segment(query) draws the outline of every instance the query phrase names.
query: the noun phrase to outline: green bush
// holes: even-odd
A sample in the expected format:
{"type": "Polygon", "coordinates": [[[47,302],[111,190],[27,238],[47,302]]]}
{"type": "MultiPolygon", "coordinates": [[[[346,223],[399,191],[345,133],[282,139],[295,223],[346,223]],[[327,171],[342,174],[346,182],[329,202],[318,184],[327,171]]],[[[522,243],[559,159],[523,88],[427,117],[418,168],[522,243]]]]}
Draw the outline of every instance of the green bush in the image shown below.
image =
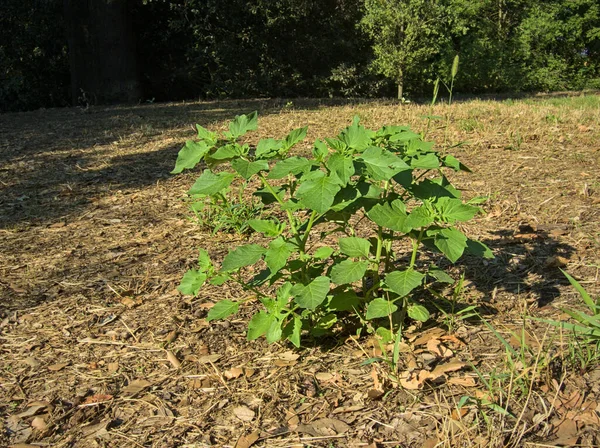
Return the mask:
{"type": "MultiPolygon", "coordinates": [[[[237,179],[257,187],[252,191],[269,211],[269,219],[250,220],[247,224],[265,237],[265,244],[244,244],[230,251],[218,267],[203,248],[196,267],[186,272],[178,289],[185,295],[197,295],[206,282],[216,286],[232,280],[253,293],[264,306],[249,321],[248,338],[252,340],[265,335],[268,342],[286,339],[299,347],[303,331],[317,337],[344,327],[352,318],[389,341],[407,316],[425,322],[430,316],[419,291],[435,282],[453,282],[452,278],[432,263],[418,258],[421,249],[440,252],[453,263],[466,252],[492,258],[491,250],[482,243],[470,239],[455,227],[456,223],[471,220],[480,209],[461,200],[460,193],[443,174],[444,169],[470,171],[452,155],[442,155],[433,149],[433,143],[423,141],[420,135],[403,126],[385,126],[376,131],[364,128],[357,118],[335,138],[314,141],[311,157],[289,154],[290,150],[306,137],[306,128],[295,129],[283,140],[264,138],[254,147],[239,142],[240,137],[257,128],[257,114],[237,116],[222,136],[198,126],[198,140],[187,142],[180,152],[173,173],[194,167],[203,160],[207,167],[189,191],[190,195],[218,196],[237,179]],[[397,257],[403,242],[410,242],[409,256],[403,261],[397,257]],[[261,272],[248,279],[243,269],[254,264],[261,272]]],[[[237,312],[243,301],[219,301],[210,311],[207,320],[223,319],[237,312]]]]}

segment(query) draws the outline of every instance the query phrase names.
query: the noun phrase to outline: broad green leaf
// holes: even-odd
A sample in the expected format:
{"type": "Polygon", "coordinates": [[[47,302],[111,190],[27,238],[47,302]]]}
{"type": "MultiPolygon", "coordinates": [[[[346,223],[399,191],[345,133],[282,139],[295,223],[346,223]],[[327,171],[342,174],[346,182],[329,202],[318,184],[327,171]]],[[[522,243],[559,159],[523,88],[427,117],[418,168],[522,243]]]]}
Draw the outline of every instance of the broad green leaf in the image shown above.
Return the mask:
{"type": "Polygon", "coordinates": [[[351,311],[359,306],[360,299],[357,294],[353,291],[345,291],[340,293],[334,293],[331,297],[327,306],[328,310],[335,311],[351,311]]]}
{"type": "Polygon", "coordinates": [[[287,304],[291,296],[291,291],[293,286],[290,282],[286,282],[278,288],[276,292],[277,311],[281,311],[287,304]]]}
{"type": "Polygon", "coordinates": [[[292,252],[287,243],[282,239],[284,238],[280,237],[270,242],[269,247],[265,254],[265,262],[272,273],[276,273],[286,265],[288,259],[292,252]]]}
{"type": "Polygon", "coordinates": [[[422,322],[426,322],[430,318],[430,314],[428,310],[424,306],[415,304],[410,304],[407,308],[407,313],[409,317],[415,320],[422,322]]]}
{"type": "Polygon", "coordinates": [[[205,272],[209,270],[212,266],[212,263],[209,256],[208,252],[204,249],[200,249],[199,252],[198,264],[199,266],[201,271],[205,272]]]}
{"type": "Polygon", "coordinates": [[[347,157],[340,153],[333,153],[329,158],[326,163],[327,168],[331,171],[331,177],[339,180],[339,184],[344,187],[347,185],[355,171],[353,160],[351,158],[347,157]]]}
{"type": "Polygon", "coordinates": [[[419,155],[418,157],[411,159],[410,165],[412,168],[423,169],[438,169],[440,164],[438,156],[434,153],[429,153],[424,155],[419,155]]]}
{"type": "Polygon", "coordinates": [[[304,128],[299,128],[292,131],[287,135],[283,143],[283,150],[286,151],[293,147],[297,143],[305,139],[307,131],[307,127],[302,127],[304,128]]]}
{"type": "Polygon", "coordinates": [[[234,140],[242,136],[251,130],[255,130],[257,127],[257,113],[256,111],[246,115],[236,116],[234,120],[230,123],[229,127],[229,131],[224,134],[228,138],[234,140]]]}
{"type": "Polygon", "coordinates": [[[299,348],[301,344],[301,340],[302,322],[301,318],[295,315],[293,319],[288,323],[284,329],[283,334],[295,347],[299,348]]]}
{"type": "Polygon", "coordinates": [[[356,151],[361,152],[367,148],[371,143],[371,133],[364,128],[363,126],[359,125],[358,120],[355,119],[352,125],[347,128],[338,136],[339,140],[345,143],[349,147],[356,151]]]}
{"type": "Polygon", "coordinates": [[[248,245],[240,246],[229,252],[223,261],[221,271],[224,272],[230,272],[249,265],[252,265],[258,261],[266,251],[266,249],[256,244],[250,244],[248,245]]]}
{"type": "Polygon", "coordinates": [[[325,158],[329,153],[329,151],[326,144],[322,141],[317,139],[314,144],[314,147],[312,153],[313,153],[313,157],[319,162],[323,161],[325,158]]]}
{"type": "Polygon", "coordinates": [[[404,142],[415,139],[419,139],[419,141],[421,137],[420,134],[415,133],[409,130],[403,130],[402,132],[394,133],[394,134],[390,136],[390,141],[393,142],[404,142]]]}
{"type": "Polygon", "coordinates": [[[292,290],[295,302],[302,308],[310,309],[314,309],[322,303],[326,298],[329,292],[330,286],[330,278],[322,276],[316,278],[310,283],[307,285],[296,284],[292,290]]]}
{"type": "Polygon", "coordinates": [[[234,302],[230,300],[225,299],[217,303],[210,309],[206,318],[207,321],[217,320],[224,319],[237,312],[239,308],[239,302],[234,302]]]}
{"type": "Polygon", "coordinates": [[[367,306],[366,315],[366,319],[370,320],[378,318],[387,317],[399,309],[394,303],[389,301],[382,298],[376,298],[370,302],[367,306]]]}
{"type": "Polygon", "coordinates": [[[330,273],[331,281],[336,284],[346,284],[355,282],[362,279],[368,267],[369,262],[365,260],[356,262],[351,260],[345,260],[332,266],[330,273]]]}
{"type": "Polygon", "coordinates": [[[452,228],[445,228],[436,232],[434,243],[437,248],[453,263],[457,261],[462,255],[467,245],[467,237],[462,233],[456,229],[452,228]]]}
{"type": "Polygon", "coordinates": [[[337,152],[345,152],[345,151],[348,147],[344,142],[337,139],[325,138],[325,140],[329,146],[337,152]]]}
{"type": "Polygon", "coordinates": [[[419,183],[411,186],[410,189],[415,197],[423,200],[434,199],[442,197],[450,197],[454,198],[458,197],[455,191],[451,191],[451,190],[429,179],[425,179],[419,183]]]}
{"type": "Polygon", "coordinates": [[[362,238],[354,237],[341,237],[338,241],[339,246],[342,253],[350,257],[361,257],[368,258],[370,253],[371,243],[367,240],[362,238]]]}
{"type": "Polygon", "coordinates": [[[271,323],[266,333],[266,339],[268,343],[272,343],[276,342],[280,340],[282,335],[282,331],[281,324],[283,323],[275,319],[271,323]]]}
{"type": "Polygon", "coordinates": [[[197,134],[198,138],[206,141],[210,146],[214,146],[217,142],[217,133],[215,132],[210,131],[198,124],[196,124],[197,134]]]}
{"type": "Polygon", "coordinates": [[[460,199],[445,197],[441,197],[433,204],[438,213],[440,220],[451,224],[458,221],[461,222],[467,221],[473,218],[478,213],[480,209],[463,203],[460,199]]]}
{"type": "Polygon", "coordinates": [[[324,260],[330,257],[334,251],[334,249],[330,247],[326,246],[324,246],[317,249],[314,254],[313,257],[320,260],[324,260]]]}
{"type": "Polygon", "coordinates": [[[375,332],[375,333],[380,339],[382,344],[386,344],[390,343],[393,339],[393,337],[392,333],[388,328],[382,327],[378,327],[375,332]]]}
{"type": "Polygon", "coordinates": [[[254,219],[248,221],[248,225],[255,231],[263,234],[268,237],[275,237],[279,236],[284,229],[286,225],[282,225],[274,221],[268,220],[262,220],[254,219]]]}
{"type": "Polygon", "coordinates": [[[320,318],[316,323],[315,326],[319,328],[320,329],[328,329],[332,327],[337,321],[337,316],[333,313],[328,313],[320,318]]]}
{"type": "Polygon", "coordinates": [[[443,270],[436,267],[432,267],[428,270],[427,275],[432,277],[438,281],[444,283],[454,283],[454,279],[450,276],[444,271],[443,270]]]}
{"type": "Polygon", "coordinates": [[[320,178],[308,180],[302,183],[299,187],[296,193],[302,205],[321,214],[327,212],[332,205],[336,194],[341,188],[333,179],[327,176],[321,176],[320,178]]]}
{"type": "Polygon", "coordinates": [[[408,295],[412,290],[420,286],[425,276],[423,274],[412,269],[410,269],[403,271],[395,271],[387,274],[384,281],[388,288],[401,297],[408,295]]]}
{"type": "Polygon", "coordinates": [[[380,180],[385,181],[389,180],[395,175],[401,171],[410,169],[410,167],[401,159],[391,152],[379,147],[370,146],[361,154],[361,158],[365,165],[369,176],[375,180],[380,180]]]}
{"type": "Polygon", "coordinates": [[[495,257],[492,251],[488,246],[481,242],[476,240],[467,239],[467,246],[466,251],[471,254],[488,259],[493,259],[495,257]]]}
{"type": "Polygon", "coordinates": [[[243,178],[248,179],[255,174],[261,171],[270,169],[269,168],[268,162],[265,160],[250,161],[240,158],[231,161],[232,166],[243,178]]]}
{"type": "Polygon", "coordinates": [[[406,220],[406,226],[412,229],[417,229],[425,227],[434,222],[435,214],[425,204],[413,209],[406,220]]]}
{"type": "Polygon", "coordinates": [[[170,173],[173,174],[181,173],[185,169],[190,169],[195,167],[209,150],[209,146],[204,142],[195,142],[191,140],[188,140],[183,148],[179,151],[175,166],[175,167],[170,173]]]}
{"type": "Polygon", "coordinates": [[[281,160],[275,164],[269,173],[268,178],[271,179],[280,179],[285,177],[289,174],[293,174],[296,175],[302,172],[310,170],[312,163],[307,159],[303,157],[294,156],[281,160]]]}
{"type": "Polygon", "coordinates": [[[210,154],[210,158],[217,160],[223,160],[230,159],[238,157],[242,154],[242,149],[239,145],[235,144],[230,144],[219,147],[214,153],[210,154]]]}
{"type": "Polygon", "coordinates": [[[229,275],[224,273],[225,274],[219,274],[209,280],[210,285],[220,286],[229,280],[230,280],[230,276],[229,275]]]}
{"type": "Polygon", "coordinates": [[[282,141],[271,138],[262,139],[258,142],[255,155],[257,159],[274,157],[282,147],[283,143],[282,141]]]}
{"type": "Polygon", "coordinates": [[[263,335],[267,333],[272,323],[277,321],[276,317],[263,311],[259,311],[259,312],[255,314],[249,322],[248,325],[247,340],[253,340],[257,339],[263,335]]]}
{"type": "Polygon", "coordinates": [[[389,229],[403,233],[408,233],[411,229],[406,223],[407,216],[404,205],[400,200],[396,200],[391,203],[378,204],[373,207],[367,212],[367,217],[380,226],[389,229]]]}
{"type": "Polygon", "coordinates": [[[455,171],[459,171],[472,172],[468,167],[464,165],[455,157],[451,155],[447,155],[442,159],[443,165],[451,168],[455,170],[455,171]]]}
{"type": "Polygon", "coordinates": [[[178,288],[177,288],[182,294],[196,296],[208,276],[203,272],[199,270],[189,269],[184,275],[182,279],[178,288]]]}
{"type": "MultiPolygon", "coordinates": [[[[268,205],[277,202],[277,198],[266,188],[262,188],[264,189],[256,190],[253,194],[256,196],[258,196],[263,204],[268,205]]],[[[280,200],[283,200],[285,196],[285,190],[275,187],[273,189],[277,195],[280,200]]]]}
{"type": "Polygon", "coordinates": [[[224,189],[228,187],[236,176],[236,173],[223,172],[216,174],[207,169],[203,173],[196,181],[187,194],[194,195],[198,194],[207,195],[213,195],[220,192],[224,189]]]}

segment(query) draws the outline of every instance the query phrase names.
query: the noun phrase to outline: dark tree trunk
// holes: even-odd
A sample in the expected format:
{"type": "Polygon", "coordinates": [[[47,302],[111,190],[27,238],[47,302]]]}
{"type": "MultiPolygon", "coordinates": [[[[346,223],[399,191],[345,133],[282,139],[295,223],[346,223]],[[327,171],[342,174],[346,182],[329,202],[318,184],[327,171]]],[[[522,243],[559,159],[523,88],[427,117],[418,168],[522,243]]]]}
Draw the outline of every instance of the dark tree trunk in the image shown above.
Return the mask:
{"type": "Polygon", "coordinates": [[[135,102],[140,99],[141,93],[136,61],[135,41],[130,18],[129,0],[64,0],[65,19],[67,31],[71,77],[71,91],[73,104],[105,104],[125,102],[135,102]]]}

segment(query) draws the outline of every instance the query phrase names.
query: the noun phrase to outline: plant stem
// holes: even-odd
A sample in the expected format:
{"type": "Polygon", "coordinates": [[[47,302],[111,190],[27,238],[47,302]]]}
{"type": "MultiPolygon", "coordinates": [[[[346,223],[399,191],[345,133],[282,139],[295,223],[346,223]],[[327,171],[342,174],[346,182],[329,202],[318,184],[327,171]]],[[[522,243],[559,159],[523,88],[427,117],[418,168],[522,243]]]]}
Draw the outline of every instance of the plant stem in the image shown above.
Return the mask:
{"type": "Polygon", "coordinates": [[[416,262],[417,252],[418,254],[418,248],[423,236],[424,230],[422,228],[417,239],[412,239],[413,250],[412,252],[411,259],[409,267],[409,270],[413,268],[416,262]]]}

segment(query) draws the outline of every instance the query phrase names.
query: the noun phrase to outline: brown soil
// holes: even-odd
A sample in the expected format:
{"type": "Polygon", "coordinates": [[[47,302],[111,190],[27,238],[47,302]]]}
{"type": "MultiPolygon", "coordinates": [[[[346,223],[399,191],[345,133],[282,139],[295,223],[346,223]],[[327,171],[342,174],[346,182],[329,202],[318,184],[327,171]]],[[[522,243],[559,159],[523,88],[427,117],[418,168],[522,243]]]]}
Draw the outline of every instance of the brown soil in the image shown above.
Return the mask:
{"type": "Polygon", "coordinates": [[[556,328],[530,318],[565,319],[564,308],[583,309],[580,299],[558,268],[567,270],[596,298],[600,293],[600,102],[596,96],[565,99],[537,98],[515,101],[471,101],[434,107],[433,114],[448,117],[448,122],[434,122],[427,138],[442,144],[465,143],[449,150],[474,171],[452,176],[467,198],[490,194],[485,212],[462,230],[492,247],[496,260],[465,259],[451,268],[456,277],[465,272],[466,284],[459,306],[475,305],[486,321],[457,319],[453,326],[441,313],[424,328],[412,327],[404,343],[399,372],[406,387],[398,386],[387,363],[363,363],[382,352],[368,337],[310,342],[305,349],[244,339],[247,320],[259,304],[250,301],[234,320],[207,324],[204,318],[211,305],[220,298],[240,298],[243,292],[235,288],[205,288],[197,299],[183,297],[175,290],[182,275],[195,262],[198,247],[205,247],[217,261],[246,236],[204,231],[191,221],[182,199],[198,172],[169,176],[182,143],[193,136],[193,123],[221,130],[233,115],[259,109],[259,128],[250,141],[267,136],[282,137],[293,128],[309,125],[308,137],[300,151],[307,150],[314,139],[334,135],[358,113],[366,127],[375,128],[384,124],[409,124],[416,130],[424,130],[429,107],[378,102],[347,103],[267,100],[145,105],[134,107],[46,110],[0,116],[0,410],[4,424],[1,446],[103,447],[308,446],[337,447],[436,446],[596,446],[600,443],[600,371],[595,353],[586,367],[571,353],[579,347],[556,328]],[[437,366],[446,371],[434,379],[419,381],[419,372],[431,372],[437,366]],[[511,360],[499,336],[524,355],[511,360]],[[457,405],[463,396],[471,397],[459,411],[457,405]]]}

